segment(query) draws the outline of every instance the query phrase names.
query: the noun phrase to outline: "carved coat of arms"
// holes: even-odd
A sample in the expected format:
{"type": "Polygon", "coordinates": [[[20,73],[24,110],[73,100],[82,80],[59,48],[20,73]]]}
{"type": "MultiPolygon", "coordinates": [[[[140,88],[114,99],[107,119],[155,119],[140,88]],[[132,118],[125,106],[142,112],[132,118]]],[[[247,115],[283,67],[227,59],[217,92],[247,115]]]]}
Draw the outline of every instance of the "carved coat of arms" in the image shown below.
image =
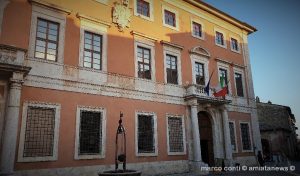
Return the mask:
{"type": "Polygon", "coordinates": [[[130,27],[130,24],[129,24],[131,16],[131,11],[129,7],[128,8],[129,0],[122,0],[122,4],[116,3],[114,8],[113,9],[113,23],[116,23],[120,31],[123,31],[125,27],[130,27]]]}

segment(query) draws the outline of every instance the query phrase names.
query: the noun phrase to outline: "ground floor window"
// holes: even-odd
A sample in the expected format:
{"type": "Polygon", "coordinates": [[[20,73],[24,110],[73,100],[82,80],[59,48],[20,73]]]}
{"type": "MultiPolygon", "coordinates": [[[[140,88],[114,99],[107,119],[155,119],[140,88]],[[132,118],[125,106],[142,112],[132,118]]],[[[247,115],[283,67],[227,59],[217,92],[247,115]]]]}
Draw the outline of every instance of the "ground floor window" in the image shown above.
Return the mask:
{"type": "Polygon", "coordinates": [[[59,123],[60,109],[60,105],[53,104],[39,103],[31,103],[25,102],[23,109],[22,124],[20,137],[19,152],[18,160],[21,162],[46,161],[51,160],[57,160],[57,149],[58,135],[59,123]]]}
{"type": "Polygon", "coordinates": [[[167,126],[168,144],[168,151],[169,155],[184,154],[185,154],[185,141],[184,124],[184,120],[182,116],[168,116],[167,119],[167,126]]]}
{"type": "Polygon", "coordinates": [[[251,142],[250,135],[249,124],[247,123],[240,123],[241,134],[242,142],[242,146],[243,150],[251,150],[251,142]]]}
{"type": "Polygon", "coordinates": [[[156,133],[156,117],[154,114],[148,113],[138,113],[136,118],[137,118],[136,130],[137,134],[137,155],[156,155],[157,153],[157,147],[156,142],[157,144],[156,133]]]}
{"type": "Polygon", "coordinates": [[[100,108],[91,108],[79,107],[77,111],[77,125],[76,130],[77,134],[76,138],[76,152],[75,158],[78,159],[86,159],[103,158],[104,156],[104,142],[105,134],[104,136],[105,130],[105,113],[104,109],[100,108]]]}
{"type": "Polygon", "coordinates": [[[233,151],[236,151],[237,150],[236,143],[235,128],[234,122],[229,122],[230,136],[232,148],[233,151]]]}

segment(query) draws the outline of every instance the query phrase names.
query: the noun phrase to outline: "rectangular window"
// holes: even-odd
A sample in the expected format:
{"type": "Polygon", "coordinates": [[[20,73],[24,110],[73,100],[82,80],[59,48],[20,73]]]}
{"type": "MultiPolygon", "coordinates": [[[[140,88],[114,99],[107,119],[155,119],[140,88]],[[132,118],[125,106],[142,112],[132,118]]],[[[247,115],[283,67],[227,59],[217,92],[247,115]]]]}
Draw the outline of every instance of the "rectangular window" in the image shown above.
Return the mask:
{"type": "Polygon", "coordinates": [[[175,13],[172,12],[165,9],[164,11],[164,15],[165,19],[163,20],[165,20],[165,24],[175,27],[176,27],[176,17],[175,13]]]}
{"type": "Polygon", "coordinates": [[[251,150],[251,142],[249,130],[249,124],[247,123],[240,123],[241,133],[242,140],[242,144],[243,150],[251,150]]]}
{"type": "Polygon", "coordinates": [[[193,36],[195,36],[201,38],[202,36],[202,28],[201,24],[197,23],[193,21],[192,24],[193,28],[192,26],[193,31],[191,32],[193,32],[193,36]]]}
{"type": "Polygon", "coordinates": [[[137,140],[138,146],[138,153],[155,153],[155,138],[154,129],[154,119],[153,115],[147,115],[139,114],[137,117],[137,132],[138,142],[137,140]]]}
{"type": "Polygon", "coordinates": [[[168,117],[168,141],[169,153],[181,153],[185,152],[184,141],[183,121],[183,118],[181,117],[168,117]]]}
{"type": "Polygon", "coordinates": [[[80,113],[80,118],[79,139],[79,146],[78,155],[98,155],[102,153],[102,124],[103,122],[102,117],[102,113],[100,112],[81,110],[80,113]]]}
{"type": "Polygon", "coordinates": [[[235,51],[239,51],[239,45],[237,40],[233,38],[231,38],[231,49],[235,51]]]}
{"type": "Polygon", "coordinates": [[[26,128],[25,133],[24,146],[23,157],[42,157],[53,156],[55,125],[55,108],[48,108],[36,107],[28,106],[27,113],[26,128]]]}
{"type": "Polygon", "coordinates": [[[205,85],[204,68],[204,64],[196,62],[195,63],[195,70],[196,84],[203,85],[205,85]]]}
{"type": "Polygon", "coordinates": [[[237,96],[242,97],[244,97],[243,87],[242,74],[238,73],[235,73],[235,78],[236,88],[237,96]]]}
{"type": "MultiPolygon", "coordinates": [[[[222,68],[219,68],[219,78],[221,86],[222,87],[228,86],[228,77],[227,70],[222,68]]],[[[229,95],[229,87],[227,87],[227,91],[229,95]]]]}
{"type": "Polygon", "coordinates": [[[100,70],[102,69],[102,36],[97,34],[85,31],[84,34],[84,51],[83,58],[84,56],[83,62],[83,66],[85,67],[92,68],[100,70]]]}
{"type": "Polygon", "coordinates": [[[235,131],[235,127],[233,122],[229,122],[230,136],[232,148],[233,151],[236,151],[237,147],[236,149],[236,140],[235,131]]]}
{"type": "Polygon", "coordinates": [[[144,16],[149,17],[150,17],[150,6],[149,2],[147,2],[143,0],[137,0],[137,13],[144,16]]]}
{"type": "Polygon", "coordinates": [[[35,57],[47,60],[55,61],[57,60],[58,48],[59,27],[58,23],[39,18],[38,17],[37,22],[36,36],[35,49],[35,57]]]}
{"type": "Polygon", "coordinates": [[[167,83],[176,84],[178,84],[178,78],[177,61],[177,57],[172,55],[167,54],[166,57],[166,61],[167,77],[167,83]]]}
{"type": "Polygon", "coordinates": [[[143,47],[138,46],[137,49],[137,53],[138,71],[138,77],[140,78],[151,79],[151,50],[143,47]]]}
{"type": "Polygon", "coordinates": [[[224,41],[224,37],[222,33],[216,31],[216,44],[218,44],[224,46],[225,45],[224,41]]]}

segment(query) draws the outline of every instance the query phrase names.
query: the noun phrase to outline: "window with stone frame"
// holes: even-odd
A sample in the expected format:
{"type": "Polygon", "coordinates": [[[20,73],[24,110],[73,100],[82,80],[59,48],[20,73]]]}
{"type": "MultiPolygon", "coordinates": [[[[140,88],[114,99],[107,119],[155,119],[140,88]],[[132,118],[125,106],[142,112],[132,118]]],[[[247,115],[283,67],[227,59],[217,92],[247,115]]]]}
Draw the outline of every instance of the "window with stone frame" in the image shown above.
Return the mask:
{"type": "Polygon", "coordinates": [[[231,38],[231,49],[238,52],[239,50],[239,45],[237,40],[233,38],[231,38]]]}
{"type": "Polygon", "coordinates": [[[176,84],[178,84],[178,72],[177,61],[177,57],[172,55],[166,54],[166,67],[167,79],[167,83],[176,84]]]}
{"type": "Polygon", "coordinates": [[[244,97],[243,87],[242,74],[238,73],[235,73],[235,77],[236,89],[237,96],[242,97],[244,97]]]}
{"type": "Polygon", "coordinates": [[[53,61],[57,61],[58,50],[59,32],[59,23],[55,22],[54,22],[40,18],[38,18],[37,21],[36,37],[35,48],[34,57],[37,58],[53,61]]]}
{"type": "MultiPolygon", "coordinates": [[[[219,78],[220,82],[223,76],[224,80],[223,85],[224,83],[223,87],[227,86],[228,86],[228,73],[226,69],[220,68],[219,69],[219,78]]],[[[227,91],[229,95],[229,88],[227,87],[227,91]]]]}
{"type": "Polygon", "coordinates": [[[176,27],[176,14],[170,11],[165,9],[164,12],[164,16],[165,24],[169,25],[173,27],[176,27]]]}
{"type": "Polygon", "coordinates": [[[183,118],[181,117],[168,117],[168,136],[169,148],[169,152],[184,152],[184,139],[183,122],[183,118]]]}
{"type": "Polygon", "coordinates": [[[83,66],[89,68],[100,70],[102,69],[102,37],[101,35],[86,31],[84,33],[84,42],[83,61],[83,66]]]}
{"type": "Polygon", "coordinates": [[[192,27],[193,31],[191,32],[193,32],[193,36],[195,36],[201,38],[202,36],[202,25],[198,23],[193,21],[192,23],[192,27]]]}
{"type": "Polygon", "coordinates": [[[138,140],[137,138],[138,146],[138,153],[155,153],[155,147],[154,124],[154,119],[153,115],[149,115],[139,114],[137,117],[137,134],[138,140]]]}
{"type": "Polygon", "coordinates": [[[205,77],[204,68],[204,64],[197,62],[195,62],[195,72],[196,84],[203,85],[205,85],[205,77]]]}
{"type": "Polygon", "coordinates": [[[151,79],[151,51],[150,49],[138,46],[137,49],[137,53],[138,71],[138,77],[140,78],[151,79]]]}
{"type": "Polygon", "coordinates": [[[216,36],[215,37],[216,43],[220,45],[225,46],[224,37],[223,33],[216,31],[216,35],[215,33],[216,36]]]}
{"type": "Polygon", "coordinates": [[[101,112],[90,111],[84,110],[80,110],[80,118],[79,139],[79,144],[78,155],[98,155],[102,153],[102,141],[103,137],[102,134],[102,130],[103,116],[101,112]]]}
{"type": "Polygon", "coordinates": [[[234,122],[229,122],[230,136],[232,148],[233,151],[236,151],[237,147],[236,149],[236,140],[235,131],[235,127],[234,122]]]}
{"type": "Polygon", "coordinates": [[[240,123],[241,134],[242,142],[242,149],[245,150],[251,150],[251,141],[250,137],[249,124],[247,123],[240,123]]]}
{"type": "Polygon", "coordinates": [[[150,6],[149,2],[142,0],[137,0],[136,6],[137,4],[137,13],[144,16],[149,17],[150,17],[150,6]]]}
{"type": "Polygon", "coordinates": [[[55,127],[55,108],[48,108],[40,107],[28,106],[27,113],[24,144],[23,157],[44,157],[53,156],[54,139],[55,127]]]}

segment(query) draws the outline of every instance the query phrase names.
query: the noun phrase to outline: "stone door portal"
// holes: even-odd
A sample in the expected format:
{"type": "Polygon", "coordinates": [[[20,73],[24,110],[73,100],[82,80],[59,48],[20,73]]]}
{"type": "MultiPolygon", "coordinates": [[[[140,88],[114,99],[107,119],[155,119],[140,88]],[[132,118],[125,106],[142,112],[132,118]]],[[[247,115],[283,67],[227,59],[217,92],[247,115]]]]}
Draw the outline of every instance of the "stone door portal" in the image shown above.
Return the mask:
{"type": "Polygon", "coordinates": [[[212,124],[208,113],[203,111],[200,111],[198,114],[198,122],[199,126],[200,136],[201,153],[203,162],[207,163],[210,166],[214,166],[214,154],[213,145],[212,128],[212,124]]]}

